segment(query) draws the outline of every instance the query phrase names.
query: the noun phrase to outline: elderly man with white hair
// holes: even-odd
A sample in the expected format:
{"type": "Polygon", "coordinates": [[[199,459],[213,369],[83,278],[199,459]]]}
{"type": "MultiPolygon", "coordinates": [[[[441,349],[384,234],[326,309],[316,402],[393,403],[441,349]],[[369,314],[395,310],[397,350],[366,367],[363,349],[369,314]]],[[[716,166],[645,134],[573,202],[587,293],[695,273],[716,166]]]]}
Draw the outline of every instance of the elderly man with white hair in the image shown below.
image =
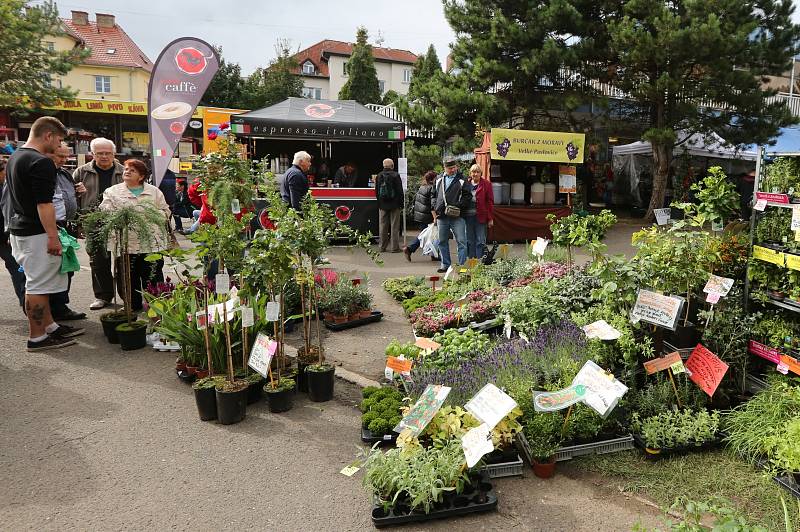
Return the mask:
{"type": "MultiPolygon", "coordinates": [[[[112,186],[123,182],[122,177],[124,169],[123,165],[115,159],[116,149],[115,143],[108,139],[100,137],[92,140],[90,144],[90,149],[94,160],[77,168],[73,173],[78,198],[79,208],[83,209],[98,204],[102,199],[104,191],[112,186]]],[[[89,307],[93,310],[99,310],[108,305],[113,298],[114,288],[110,254],[104,250],[97,250],[90,257],[90,262],[92,273],[92,282],[95,299],[89,307]]]]}
{"type": "Polygon", "coordinates": [[[281,198],[292,208],[300,212],[302,206],[302,202],[309,190],[309,185],[307,175],[311,165],[311,155],[304,151],[300,151],[294,154],[293,163],[292,167],[286,172],[280,186],[281,198]]]}

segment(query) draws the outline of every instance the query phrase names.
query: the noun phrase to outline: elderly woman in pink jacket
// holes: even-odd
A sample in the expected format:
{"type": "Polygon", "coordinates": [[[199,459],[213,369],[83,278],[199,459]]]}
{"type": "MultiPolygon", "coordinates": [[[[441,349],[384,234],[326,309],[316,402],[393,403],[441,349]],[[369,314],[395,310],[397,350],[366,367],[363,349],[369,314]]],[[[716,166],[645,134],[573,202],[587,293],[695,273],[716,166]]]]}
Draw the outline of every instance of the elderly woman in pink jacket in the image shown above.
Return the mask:
{"type": "MultiPolygon", "coordinates": [[[[99,206],[99,209],[112,211],[120,207],[141,204],[148,202],[164,214],[164,225],[168,226],[171,216],[171,212],[162,192],[156,187],[144,182],[149,173],[145,164],[141,160],[131,159],[124,162],[123,182],[105,189],[103,199],[99,206]]],[[[146,255],[169,248],[169,242],[164,238],[165,230],[153,227],[153,238],[151,242],[140,242],[135,232],[130,232],[127,251],[130,256],[131,300],[131,310],[138,311],[142,309],[142,292],[149,281],[158,282],[163,281],[163,260],[152,262],[145,261],[146,255]]],[[[117,274],[117,290],[121,297],[124,297],[123,275],[117,274]]],[[[116,258],[116,271],[121,272],[122,260],[116,258]]],[[[109,247],[113,252],[113,243],[109,247]]]]}

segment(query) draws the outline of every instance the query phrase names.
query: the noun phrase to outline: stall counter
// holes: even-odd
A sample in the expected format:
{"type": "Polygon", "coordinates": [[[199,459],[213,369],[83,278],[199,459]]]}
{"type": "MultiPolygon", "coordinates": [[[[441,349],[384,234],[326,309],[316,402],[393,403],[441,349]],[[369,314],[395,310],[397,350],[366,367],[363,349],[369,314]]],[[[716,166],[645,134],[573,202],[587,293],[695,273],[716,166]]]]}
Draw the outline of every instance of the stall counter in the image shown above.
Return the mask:
{"type": "Polygon", "coordinates": [[[310,187],[311,194],[318,202],[330,206],[337,218],[355,230],[364,233],[371,232],[373,236],[378,236],[379,226],[379,214],[376,196],[374,188],[344,188],[310,187]]]}
{"type": "Polygon", "coordinates": [[[558,218],[568,216],[572,213],[569,207],[556,205],[544,207],[495,205],[493,227],[488,230],[487,241],[507,242],[535,240],[538,236],[550,239],[552,235],[549,228],[552,223],[546,219],[548,214],[553,214],[558,218]]]}

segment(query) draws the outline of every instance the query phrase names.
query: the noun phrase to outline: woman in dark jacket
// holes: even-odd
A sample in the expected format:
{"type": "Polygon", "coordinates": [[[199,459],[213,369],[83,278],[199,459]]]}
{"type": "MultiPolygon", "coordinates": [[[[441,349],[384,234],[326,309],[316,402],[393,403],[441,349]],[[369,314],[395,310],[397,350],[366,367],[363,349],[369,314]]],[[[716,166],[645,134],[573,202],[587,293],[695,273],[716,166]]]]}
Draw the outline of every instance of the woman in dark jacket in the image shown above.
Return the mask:
{"type": "MultiPolygon", "coordinates": [[[[418,224],[420,232],[433,222],[432,207],[433,184],[438,174],[433,171],[428,171],[424,176],[424,182],[419,188],[415,196],[413,211],[413,219],[418,224]]],[[[411,262],[411,256],[420,246],[419,238],[415,238],[413,242],[403,249],[405,255],[408,261],[411,262]]],[[[437,260],[433,256],[432,260],[437,260]]]]}

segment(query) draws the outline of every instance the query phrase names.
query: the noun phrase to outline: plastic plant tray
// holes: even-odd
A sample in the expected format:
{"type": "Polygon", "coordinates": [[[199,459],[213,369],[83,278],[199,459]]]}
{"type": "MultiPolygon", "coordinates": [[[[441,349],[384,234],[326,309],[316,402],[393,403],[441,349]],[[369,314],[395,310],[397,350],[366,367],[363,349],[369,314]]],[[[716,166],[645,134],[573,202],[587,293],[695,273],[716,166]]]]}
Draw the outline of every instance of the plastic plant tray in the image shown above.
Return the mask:
{"type": "Polygon", "coordinates": [[[800,487],[791,477],[784,475],[780,476],[773,477],[773,480],[783,488],[793,494],[795,498],[800,498],[800,487]]]}
{"type": "Polygon", "coordinates": [[[472,492],[454,496],[451,500],[444,503],[439,507],[426,514],[422,512],[396,513],[392,509],[386,514],[380,505],[374,504],[372,510],[372,518],[373,524],[377,528],[415,522],[420,522],[494,510],[497,506],[497,496],[493,486],[489,481],[487,472],[482,472],[479,483],[489,488],[485,491],[485,501],[479,502],[479,498],[482,491],[473,489],[472,492]]]}
{"type": "Polygon", "coordinates": [[[661,449],[656,453],[648,452],[646,447],[644,439],[637,434],[633,434],[633,439],[636,446],[640,448],[647,458],[655,460],[688,454],[697,452],[701,452],[718,448],[723,443],[719,433],[715,439],[704,443],[700,446],[690,445],[661,449]]]}
{"type": "Polygon", "coordinates": [[[379,311],[373,311],[371,316],[366,318],[362,318],[339,324],[324,320],[325,327],[333,331],[339,331],[348,329],[371,323],[379,321],[383,318],[383,313],[379,311]]]}
{"type": "Polygon", "coordinates": [[[589,443],[563,447],[559,448],[556,454],[556,461],[563,461],[582,456],[596,454],[605,454],[634,449],[634,443],[633,436],[629,434],[621,437],[589,443]]]}
{"type": "MultiPolygon", "coordinates": [[[[617,438],[563,447],[559,448],[556,454],[556,461],[565,461],[577,457],[595,454],[605,454],[633,449],[634,447],[634,440],[632,435],[628,434],[617,438]]],[[[516,441],[518,448],[526,460],[532,464],[532,454],[524,434],[518,432],[516,441]]]]}
{"type": "Polygon", "coordinates": [[[746,377],[746,385],[747,391],[753,394],[757,393],[763,390],[767,387],[767,383],[763,380],[757,377],[748,374],[746,377]]]}
{"type": "Polygon", "coordinates": [[[684,361],[689,357],[694,349],[694,347],[686,348],[677,348],[665,340],[663,343],[663,354],[665,355],[677,351],[680,355],[684,361]]]}
{"type": "Polygon", "coordinates": [[[524,463],[521,457],[518,455],[515,461],[490,464],[485,465],[482,470],[486,472],[489,478],[498,478],[518,476],[522,476],[524,463]]]}
{"type": "Polygon", "coordinates": [[[388,434],[375,436],[367,427],[362,426],[361,431],[361,440],[365,443],[374,444],[379,442],[383,445],[392,445],[396,442],[398,434],[393,432],[388,434]]]}

